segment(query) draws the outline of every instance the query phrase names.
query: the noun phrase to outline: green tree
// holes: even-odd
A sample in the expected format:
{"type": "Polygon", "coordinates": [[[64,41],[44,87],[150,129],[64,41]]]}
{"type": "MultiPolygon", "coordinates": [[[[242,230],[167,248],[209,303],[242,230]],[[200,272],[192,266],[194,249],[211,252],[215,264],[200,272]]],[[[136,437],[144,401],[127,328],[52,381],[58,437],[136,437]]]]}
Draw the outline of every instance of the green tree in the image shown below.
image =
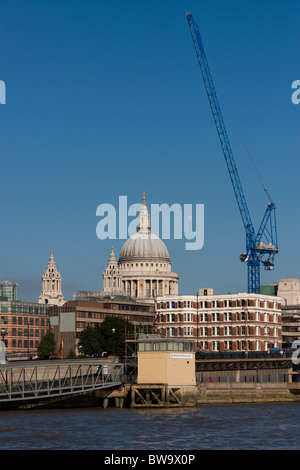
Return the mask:
{"type": "Polygon", "coordinates": [[[37,351],[38,355],[42,358],[49,358],[50,354],[55,352],[56,350],[56,344],[54,334],[53,332],[48,332],[47,334],[42,337],[40,342],[37,348],[37,351]]]}
{"type": "Polygon", "coordinates": [[[96,355],[100,355],[105,352],[106,352],[110,355],[114,354],[120,356],[124,356],[125,352],[125,339],[127,333],[133,333],[134,327],[130,322],[121,318],[113,317],[107,317],[100,326],[96,325],[95,327],[88,327],[80,333],[79,342],[78,344],[81,354],[88,356],[96,355]]]}
{"type": "Polygon", "coordinates": [[[125,344],[126,334],[134,332],[134,326],[129,322],[121,318],[113,317],[107,317],[103,322],[100,327],[101,335],[103,339],[104,350],[110,355],[114,354],[120,356],[124,356],[125,352],[125,344]]]}
{"type": "Polygon", "coordinates": [[[80,353],[86,356],[99,355],[104,351],[103,346],[103,342],[100,331],[100,327],[97,323],[95,327],[88,327],[83,330],[80,334],[78,345],[80,353]]]}

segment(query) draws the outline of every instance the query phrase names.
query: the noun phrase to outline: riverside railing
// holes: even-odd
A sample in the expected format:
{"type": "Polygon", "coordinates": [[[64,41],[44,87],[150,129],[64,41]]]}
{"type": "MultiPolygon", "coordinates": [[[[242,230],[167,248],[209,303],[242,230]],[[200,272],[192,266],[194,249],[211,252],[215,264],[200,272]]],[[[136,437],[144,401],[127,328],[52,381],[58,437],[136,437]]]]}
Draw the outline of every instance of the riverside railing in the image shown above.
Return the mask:
{"type": "Polygon", "coordinates": [[[0,403],[11,401],[29,400],[69,395],[112,387],[122,384],[123,369],[123,365],[119,363],[104,362],[102,363],[93,361],[67,362],[55,361],[55,363],[51,362],[44,362],[35,364],[31,362],[24,365],[17,364],[12,365],[8,364],[0,365],[0,403]]]}

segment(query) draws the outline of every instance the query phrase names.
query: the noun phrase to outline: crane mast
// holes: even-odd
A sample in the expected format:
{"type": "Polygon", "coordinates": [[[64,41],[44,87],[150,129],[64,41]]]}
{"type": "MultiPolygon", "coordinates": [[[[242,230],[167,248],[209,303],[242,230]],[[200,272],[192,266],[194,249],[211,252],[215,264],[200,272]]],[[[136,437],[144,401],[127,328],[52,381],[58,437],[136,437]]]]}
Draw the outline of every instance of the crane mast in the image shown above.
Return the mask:
{"type": "Polygon", "coordinates": [[[278,252],[277,241],[277,235],[275,211],[276,208],[274,202],[270,201],[265,212],[257,234],[254,229],[247,203],[243,190],[236,165],[219,104],[207,58],[200,35],[199,29],[190,12],[185,13],[191,33],[203,79],[222,149],[237,202],[246,234],[246,252],[240,255],[241,261],[247,262],[248,270],[248,293],[260,293],[260,264],[262,263],[266,269],[274,269],[274,255],[278,252]],[[261,241],[264,235],[268,241],[266,244],[261,241]]]}

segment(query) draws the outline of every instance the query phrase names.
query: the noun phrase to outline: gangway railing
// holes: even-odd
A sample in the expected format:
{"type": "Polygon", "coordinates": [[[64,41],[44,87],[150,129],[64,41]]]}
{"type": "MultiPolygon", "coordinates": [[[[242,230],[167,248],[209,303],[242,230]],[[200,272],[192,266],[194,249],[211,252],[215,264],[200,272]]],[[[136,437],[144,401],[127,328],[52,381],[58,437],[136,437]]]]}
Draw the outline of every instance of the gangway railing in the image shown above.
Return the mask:
{"type": "Polygon", "coordinates": [[[48,362],[34,364],[33,362],[25,364],[12,365],[10,364],[0,365],[0,404],[6,402],[29,400],[70,395],[117,386],[122,384],[123,369],[123,365],[115,362],[75,361],[64,362],[58,361],[48,362]]]}

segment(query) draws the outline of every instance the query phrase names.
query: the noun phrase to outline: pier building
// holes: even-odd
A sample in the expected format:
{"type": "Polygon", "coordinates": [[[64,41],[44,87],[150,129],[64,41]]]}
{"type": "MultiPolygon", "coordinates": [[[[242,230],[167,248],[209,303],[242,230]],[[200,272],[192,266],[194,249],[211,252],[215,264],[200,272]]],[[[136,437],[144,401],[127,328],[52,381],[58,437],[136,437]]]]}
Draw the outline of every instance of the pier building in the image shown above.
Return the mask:
{"type": "Polygon", "coordinates": [[[131,388],[131,407],[189,406],[195,405],[197,400],[197,394],[195,352],[194,341],[187,339],[163,338],[158,335],[139,335],[137,355],[138,364],[137,371],[138,369],[137,382],[131,388]]]}

